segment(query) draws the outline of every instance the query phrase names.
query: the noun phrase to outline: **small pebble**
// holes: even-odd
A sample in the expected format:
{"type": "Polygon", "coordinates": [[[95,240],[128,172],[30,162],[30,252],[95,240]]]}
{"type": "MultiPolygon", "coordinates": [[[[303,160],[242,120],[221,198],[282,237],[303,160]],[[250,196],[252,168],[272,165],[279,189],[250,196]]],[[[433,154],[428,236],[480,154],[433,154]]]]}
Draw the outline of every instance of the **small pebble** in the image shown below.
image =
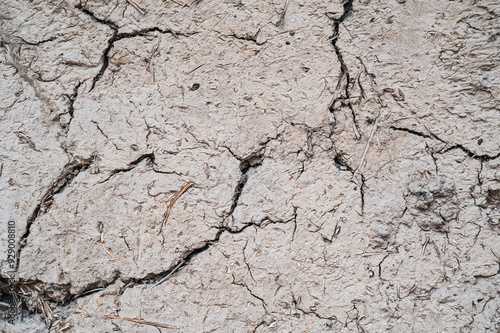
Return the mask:
{"type": "Polygon", "coordinates": [[[131,149],[135,151],[138,151],[139,149],[139,148],[136,144],[132,144],[134,145],[131,145],[131,149]]]}
{"type": "Polygon", "coordinates": [[[481,138],[480,138],[477,143],[479,144],[477,145],[481,145],[483,143],[483,139],[481,138]]]}

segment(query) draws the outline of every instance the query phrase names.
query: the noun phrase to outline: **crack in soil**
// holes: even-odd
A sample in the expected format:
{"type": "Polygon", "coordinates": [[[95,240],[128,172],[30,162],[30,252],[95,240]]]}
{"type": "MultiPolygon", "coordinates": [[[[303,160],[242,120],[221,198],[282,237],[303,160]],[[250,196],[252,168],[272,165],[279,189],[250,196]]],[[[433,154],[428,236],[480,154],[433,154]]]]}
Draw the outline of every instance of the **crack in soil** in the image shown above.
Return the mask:
{"type": "Polygon", "coordinates": [[[360,188],[361,202],[361,216],[365,215],[364,214],[365,198],[365,186],[366,188],[365,182],[365,178],[363,174],[360,174],[361,182],[360,188]]]}
{"type": "MultiPolygon", "coordinates": [[[[334,98],[329,107],[329,111],[333,114],[336,108],[335,103],[340,102],[340,107],[346,105],[349,109],[351,113],[356,140],[360,140],[362,136],[359,132],[355,113],[350,98],[351,79],[349,70],[344,60],[343,54],[337,44],[339,36],[340,25],[349,18],[353,11],[353,4],[354,0],[347,0],[343,5],[343,13],[339,19],[333,19],[334,24],[332,37],[330,37],[333,48],[340,64],[340,76],[335,90],[338,90],[342,85],[342,81],[345,77],[346,83],[341,96],[334,98]]],[[[346,161],[342,154],[337,153],[333,160],[336,167],[342,171],[349,171],[355,177],[355,171],[346,161]]],[[[365,192],[364,194],[365,184],[365,180],[364,175],[360,173],[360,179],[361,211],[361,216],[364,216],[365,192]]]]}
{"type": "Polygon", "coordinates": [[[17,267],[19,267],[20,254],[23,249],[30,234],[30,229],[35,220],[41,215],[46,213],[50,208],[53,202],[54,195],[62,193],[66,186],[71,183],[74,178],[80,174],[80,172],[87,170],[93,162],[93,159],[87,159],[80,162],[71,162],[65,165],[62,173],[50,186],[42,197],[39,203],[35,208],[32,214],[27,221],[26,230],[19,240],[19,245],[17,261],[17,267]]]}
{"type": "Polygon", "coordinates": [[[440,138],[436,135],[429,131],[430,135],[425,134],[417,131],[405,128],[390,126],[389,129],[396,131],[400,131],[404,132],[424,138],[429,139],[434,139],[440,142],[445,144],[449,148],[444,148],[437,152],[437,153],[441,155],[456,149],[460,150],[466,154],[471,158],[482,162],[492,160],[500,157],[500,153],[493,155],[488,155],[486,154],[482,155],[478,155],[474,153],[465,147],[461,144],[456,144],[452,145],[448,142],[447,142],[440,138]]]}
{"type": "Polygon", "coordinates": [[[245,288],[249,292],[251,296],[259,300],[261,303],[266,314],[268,313],[266,306],[267,305],[264,299],[254,294],[252,291],[246,284],[242,283],[237,283],[234,274],[232,274],[233,279],[232,284],[245,288]]]}
{"type": "Polygon", "coordinates": [[[239,199],[241,196],[244,188],[248,180],[248,176],[247,174],[250,169],[259,167],[262,163],[263,159],[263,155],[260,152],[252,154],[243,160],[240,160],[240,164],[241,176],[235,188],[235,191],[233,196],[232,203],[231,207],[225,218],[223,219],[222,224],[230,217],[231,217],[235,210],[238,204],[239,199]]]}
{"type": "MultiPolygon", "coordinates": [[[[264,221],[260,221],[260,223],[250,223],[245,225],[241,228],[236,230],[231,229],[225,226],[217,227],[218,231],[214,238],[203,242],[201,246],[195,248],[190,251],[182,258],[173,264],[163,273],[146,275],[143,279],[123,279],[128,283],[121,291],[122,294],[125,289],[138,285],[151,284],[156,284],[169,277],[190,263],[195,256],[206,251],[213,245],[219,242],[220,238],[225,231],[231,234],[239,234],[251,226],[262,228],[270,224],[283,223],[287,223],[296,220],[296,211],[294,218],[287,221],[272,221],[268,219],[263,219],[268,222],[261,226],[264,221]]],[[[224,221],[232,214],[237,206],[239,198],[248,178],[247,172],[252,168],[255,168],[261,165],[263,159],[262,150],[265,146],[259,152],[250,154],[247,158],[240,159],[240,169],[242,175],[236,187],[230,212],[224,219],[224,221]]],[[[64,188],[78,173],[87,169],[92,163],[93,159],[86,160],[86,164],[77,164],[68,168],[54,185],[49,189],[44,197],[45,198],[61,192],[64,188]]],[[[77,295],[68,295],[63,302],[63,305],[77,298],[90,295],[103,289],[114,283],[121,277],[120,272],[118,272],[108,281],[97,281],[89,286],[81,293],[77,295]]],[[[154,163],[155,156],[154,153],[143,154],[142,156],[131,162],[127,168],[117,169],[110,172],[110,176],[104,181],[108,180],[115,174],[129,171],[136,167],[139,163],[145,160],[149,160],[154,163]]],[[[45,199],[43,199],[35,212],[29,225],[31,225],[36,218],[45,199]]],[[[65,292],[69,294],[70,286],[64,286],[65,292]]],[[[38,282],[40,281],[24,281],[25,283],[38,282]]],[[[24,240],[29,234],[29,232],[22,237],[24,240]]]]}
{"type": "Polygon", "coordinates": [[[357,129],[359,127],[357,123],[356,116],[352,104],[350,100],[350,94],[349,90],[351,86],[351,80],[349,71],[347,65],[346,65],[341,51],[337,44],[339,33],[340,26],[351,14],[353,10],[353,0],[347,0],[343,5],[343,13],[339,19],[333,19],[334,23],[333,33],[332,37],[330,37],[333,48],[340,63],[341,71],[336,90],[342,86],[342,81],[345,77],[346,81],[345,87],[343,91],[344,96],[341,96],[333,100],[329,108],[330,112],[334,114],[336,102],[340,102],[341,106],[346,105],[350,110],[353,121],[355,132],[356,139],[359,140],[361,137],[361,135],[357,129]]]}
{"type": "MultiPolygon", "coordinates": [[[[122,280],[127,284],[120,290],[119,295],[123,294],[126,289],[141,285],[151,285],[151,288],[165,281],[183,268],[190,264],[197,255],[206,251],[219,242],[222,235],[227,232],[234,235],[244,232],[247,228],[252,227],[263,229],[270,224],[286,224],[296,219],[294,218],[287,221],[271,221],[263,226],[257,223],[250,223],[237,230],[233,230],[226,227],[216,227],[218,231],[214,238],[203,242],[201,246],[193,249],[180,259],[171,265],[167,270],[157,274],[149,274],[142,278],[123,278],[122,280]]],[[[71,286],[67,284],[63,285],[50,285],[51,288],[59,288],[61,292],[67,294],[62,301],[58,301],[60,305],[66,305],[78,298],[91,295],[105,289],[122,277],[120,272],[116,271],[112,278],[107,281],[100,280],[95,282],[90,285],[83,291],[79,294],[72,296],[69,292],[71,286]]],[[[21,281],[25,284],[33,283],[37,284],[41,282],[33,279],[29,281],[21,281]]],[[[51,298],[45,295],[47,299],[51,300],[51,298]]],[[[255,296],[256,298],[260,299],[259,297],[255,296]]],[[[262,300],[264,305],[266,303],[262,300]]]]}
{"type": "MultiPolygon", "coordinates": [[[[162,283],[175,274],[182,270],[182,268],[190,264],[197,255],[210,249],[210,247],[218,243],[222,235],[226,232],[234,235],[242,233],[249,227],[264,228],[270,224],[274,224],[281,223],[285,224],[291,221],[291,220],[283,222],[271,222],[266,224],[264,227],[256,223],[250,223],[237,230],[232,230],[226,227],[216,227],[218,231],[214,238],[203,242],[201,246],[193,249],[180,259],[171,265],[167,270],[157,274],[151,274],[147,275],[143,278],[137,279],[132,278],[130,279],[124,279],[124,282],[129,282],[120,290],[120,296],[124,291],[126,289],[141,285],[151,285],[151,288],[158,284],[162,283]]],[[[72,296],[71,300],[85,296],[87,296],[106,288],[116,282],[117,278],[122,278],[118,272],[111,281],[103,284],[102,281],[98,281],[92,285],[92,288],[88,288],[80,294],[72,296]],[[101,288],[94,289],[97,285],[101,288]]],[[[65,302],[61,304],[64,305],[69,302],[65,302]]]]}
{"type": "Polygon", "coordinates": [[[196,32],[190,33],[178,33],[171,30],[166,29],[162,29],[158,27],[154,27],[132,32],[126,33],[119,33],[118,31],[119,27],[113,22],[96,17],[95,14],[81,6],[75,7],[86,15],[90,17],[93,21],[98,23],[104,25],[108,26],[114,33],[108,41],[108,45],[104,51],[101,57],[102,65],[97,75],[93,78],[91,87],[89,92],[93,90],[98,82],[103,76],[109,65],[109,57],[110,53],[114,46],[114,43],[120,40],[130,38],[147,35],[148,33],[155,32],[166,34],[171,34],[176,37],[179,35],[184,36],[190,36],[196,34],[196,32]]]}
{"type": "Polygon", "coordinates": [[[66,131],[68,131],[71,123],[74,117],[74,104],[78,96],[78,89],[80,88],[84,81],[81,81],[74,87],[73,92],[71,95],[65,94],[65,95],[69,102],[68,111],[70,118],[68,122],[64,127],[66,127],[66,131]]]}
{"type": "MultiPolygon", "coordinates": [[[[109,176],[104,180],[98,183],[101,184],[105,182],[106,182],[114,176],[115,174],[127,172],[132,170],[133,169],[144,160],[148,160],[152,163],[154,163],[155,159],[154,151],[150,153],[144,154],[140,156],[135,160],[129,163],[127,168],[116,169],[111,171],[110,170],[109,176]]],[[[157,173],[161,173],[163,172],[159,172],[157,173]]],[[[156,170],[153,171],[157,172],[156,170]]]]}
{"type": "Polygon", "coordinates": [[[253,35],[250,34],[242,35],[233,34],[229,35],[223,35],[221,36],[233,38],[239,40],[249,42],[251,42],[257,45],[258,46],[262,46],[267,41],[259,42],[258,43],[257,38],[258,32],[253,35]]]}
{"type": "Polygon", "coordinates": [[[336,167],[341,171],[347,171],[354,175],[354,171],[355,172],[351,166],[347,163],[343,154],[337,153],[334,158],[333,160],[336,167]]]}

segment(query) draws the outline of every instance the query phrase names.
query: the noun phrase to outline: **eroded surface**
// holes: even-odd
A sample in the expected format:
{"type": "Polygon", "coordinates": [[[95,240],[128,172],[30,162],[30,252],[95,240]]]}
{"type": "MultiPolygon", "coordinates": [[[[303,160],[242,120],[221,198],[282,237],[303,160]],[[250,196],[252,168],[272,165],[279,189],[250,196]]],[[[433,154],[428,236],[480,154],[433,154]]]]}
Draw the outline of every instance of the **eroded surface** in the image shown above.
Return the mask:
{"type": "MultiPolygon", "coordinates": [[[[500,232],[500,139],[498,43],[500,2],[362,1],[270,1],[266,2],[146,1],[1,1],[1,111],[0,212],[4,221],[16,221],[19,260],[14,282],[24,305],[25,318],[3,326],[6,331],[127,332],[171,331],[188,332],[378,332],[497,332],[500,326],[500,232]]],[[[6,252],[2,254],[3,300],[8,301],[6,252]]],[[[7,232],[2,228],[2,241],[7,243],[7,232]]]]}

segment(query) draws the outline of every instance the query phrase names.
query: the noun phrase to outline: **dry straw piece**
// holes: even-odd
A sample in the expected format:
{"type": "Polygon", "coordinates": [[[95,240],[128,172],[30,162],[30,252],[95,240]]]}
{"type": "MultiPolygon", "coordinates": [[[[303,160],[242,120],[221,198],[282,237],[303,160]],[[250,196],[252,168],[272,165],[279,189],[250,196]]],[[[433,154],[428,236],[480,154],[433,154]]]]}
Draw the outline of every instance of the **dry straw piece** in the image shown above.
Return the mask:
{"type": "Polygon", "coordinates": [[[155,322],[138,319],[125,317],[121,318],[119,316],[113,315],[106,315],[105,317],[109,319],[119,319],[139,324],[152,326],[160,328],[173,329],[179,329],[179,327],[173,326],[168,324],[155,322]]]}
{"type": "Polygon", "coordinates": [[[172,208],[175,203],[181,195],[185,192],[193,185],[192,183],[188,183],[181,189],[171,202],[165,214],[165,216],[164,220],[163,220],[159,230],[158,235],[161,234],[163,226],[167,221],[170,214],[172,208]]]}

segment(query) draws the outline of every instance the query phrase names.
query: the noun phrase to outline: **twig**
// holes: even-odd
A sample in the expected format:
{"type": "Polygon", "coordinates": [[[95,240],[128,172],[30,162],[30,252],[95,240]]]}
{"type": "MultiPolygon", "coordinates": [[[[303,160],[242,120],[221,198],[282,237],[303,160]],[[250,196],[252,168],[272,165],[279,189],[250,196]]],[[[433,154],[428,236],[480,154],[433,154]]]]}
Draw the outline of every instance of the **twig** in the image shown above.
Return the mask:
{"type": "Polygon", "coordinates": [[[159,44],[159,39],[157,43],[153,48],[151,54],[150,54],[148,63],[147,70],[148,71],[152,74],[153,78],[153,82],[157,82],[155,80],[155,70],[153,67],[153,59],[158,50],[159,44]]]}
{"type": "Polygon", "coordinates": [[[224,16],[211,27],[207,30],[205,32],[201,38],[202,39],[206,39],[204,38],[213,31],[215,27],[225,19],[229,14],[230,13],[226,13],[224,16]]]}
{"type": "Polygon", "coordinates": [[[28,136],[23,132],[15,132],[21,142],[21,143],[26,144],[31,148],[37,151],[35,143],[33,142],[29,136],[28,136]]]}
{"type": "Polygon", "coordinates": [[[109,261],[113,261],[119,259],[113,255],[108,249],[106,249],[105,245],[103,243],[99,243],[101,244],[103,248],[110,257],[109,261]]]}
{"type": "Polygon", "coordinates": [[[430,240],[429,236],[427,236],[424,244],[422,248],[421,256],[423,256],[425,253],[426,248],[430,240]]]}
{"type": "Polygon", "coordinates": [[[167,221],[171,210],[173,206],[179,197],[193,185],[192,183],[189,183],[184,186],[171,202],[165,214],[165,216],[164,220],[163,220],[159,230],[158,235],[161,234],[163,226],[167,221]]]}
{"type": "Polygon", "coordinates": [[[162,283],[175,273],[185,262],[184,260],[181,260],[181,262],[166,276],[156,283],[150,288],[152,288],[162,283]]]}
{"type": "Polygon", "coordinates": [[[105,315],[106,318],[111,319],[122,319],[118,316],[114,315],[105,315]]]}
{"type": "Polygon", "coordinates": [[[356,123],[353,117],[352,122],[352,124],[356,139],[358,140],[362,137],[361,136],[357,128],[356,123]]]}
{"type": "Polygon", "coordinates": [[[182,2],[178,0],[171,0],[174,2],[179,5],[184,6],[186,5],[182,2]]]}
{"type": "Polygon", "coordinates": [[[78,297],[80,297],[94,292],[106,289],[103,287],[99,287],[101,288],[97,288],[90,290],[89,290],[78,295],[78,297]]]}
{"type": "Polygon", "coordinates": [[[187,72],[186,71],[186,75],[188,75],[192,73],[203,66],[205,65],[203,64],[200,65],[192,69],[187,72]]]}
{"type": "Polygon", "coordinates": [[[375,131],[377,127],[378,118],[376,118],[374,125],[371,132],[363,154],[358,167],[356,170],[356,172],[361,169],[362,166],[366,155],[368,150],[375,131]]]}
{"type": "Polygon", "coordinates": [[[177,327],[170,325],[162,323],[159,323],[148,321],[137,319],[124,317],[122,318],[116,315],[105,315],[106,318],[111,319],[121,319],[126,321],[135,322],[133,323],[148,325],[156,327],[171,329],[177,329],[180,327],[177,327]]]}
{"type": "Polygon", "coordinates": [[[283,26],[285,17],[289,3],[289,1],[287,0],[285,4],[279,19],[276,23],[275,26],[279,27],[283,26]]]}
{"type": "Polygon", "coordinates": [[[124,317],[123,320],[129,321],[134,323],[148,325],[162,328],[173,329],[177,329],[179,328],[171,325],[160,323],[159,323],[148,321],[143,320],[135,319],[124,317]]]}
{"type": "Polygon", "coordinates": [[[140,14],[144,15],[145,13],[145,11],[141,8],[134,2],[131,0],[127,0],[127,2],[133,6],[140,14]]]}

